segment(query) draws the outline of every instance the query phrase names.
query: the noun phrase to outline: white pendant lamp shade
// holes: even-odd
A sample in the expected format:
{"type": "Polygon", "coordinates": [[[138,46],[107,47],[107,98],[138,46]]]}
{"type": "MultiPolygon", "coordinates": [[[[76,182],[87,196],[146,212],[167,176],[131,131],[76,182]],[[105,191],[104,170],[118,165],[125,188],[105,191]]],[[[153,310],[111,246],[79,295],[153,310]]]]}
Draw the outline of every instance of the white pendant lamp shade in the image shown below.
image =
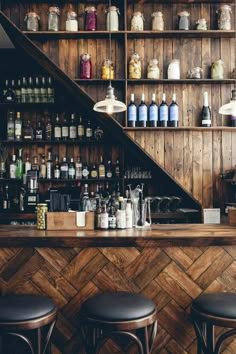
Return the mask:
{"type": "Polygon", "coordinates": [[[114,89],[110,84],[107,89],[107,94],[105,100],[97,102],[94,106],[93,108],[95,111],[109,114],[122,112],[126,110],[126,106],[123,102],[116,100],[116,99],[114,95],[114,89]]]}
{"type": "Polygon", "coordinates": [[[233,91],[232,89],[232,97],[230,102],[220,107],[219,112],[220,114],[227,115],[231,115],[236,116],[236,87],[233,91]]]}

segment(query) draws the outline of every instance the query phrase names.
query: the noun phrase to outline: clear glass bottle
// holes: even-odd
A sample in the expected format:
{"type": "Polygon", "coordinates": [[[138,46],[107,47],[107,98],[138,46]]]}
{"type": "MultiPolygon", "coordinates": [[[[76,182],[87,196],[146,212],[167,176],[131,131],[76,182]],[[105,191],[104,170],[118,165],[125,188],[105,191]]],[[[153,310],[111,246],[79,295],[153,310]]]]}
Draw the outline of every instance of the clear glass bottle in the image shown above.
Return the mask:
{"type": "Polygon", "coordinates": [[[91,58],[90,54],[86,53],[85,53],[80,56],[80,78],[83,79],[91,79],[92,77],[92,67],[91,58]]]}
{"type": "Polygon", "coordinates": [[[133,54],[129,62],[129,79],[141,79],[141,73],[142,75],[141,66],[141,62],[140,55],[137,53],[133,53],[133,54]]]}
{"type": "Polygon", "coordinates": [[[153,13],[152,14],[152,30],[155,31],[163,31],[164,29],[164,23],[163,16],[162,12],[158,11],[153,13]]]}
{"type": "Polygon", "coordinates": [[[48,12],[48,31],[59,31],[59,21],[60,11],[59,7],[55,6],[50,6],[48,12]]]}
{"type": "Polygon", "coordinates": [[[40,16],[35,12],[31,11],[27,13],[26,13],[24,21],[26,21],[26,30],[29,31],[37,31],[39,30],[39,26],[40,16]]]}
{"type": "Polygon", "coordinates": [[[9,112],[7,126],[7,140],[14,140],[15,136],[15,126],[13,112],[9,112]]]}
{"type": "Polygon", "coordinates": [[[93,6],[87,6],[85,9],[85,30],[88,31],[96,31],[97,29],[97,15],[96,8],[93,6]]]}
{"type": "Polygon", "coordinates": [[[178,16],[178,29],[181,30],[189,30],[189,16],[190,14],[186,11],[182,11],[177,14],[178,16]]]}
{"type": "Polygon", "coordinates": [[[72,11],[68,11],[67,14],[66,27],[66,31],[78,31],[78,23],[77,16],[76,12],[72,11]]]}
{"type": "Polygon", "coordinates": [[[142,13],[138,11],[139,12],[134,12],[133,16],[131,20],[131,31],[143,31],[144,29],[144,18],[142,13]]]}
{"type": "Polygon", "coordinates": [[[110,6],[106,11],[106,30],[109,31],[118,31],[119,29],[119,13],[120,15],[119,9],[115,6],[110,6]]]}

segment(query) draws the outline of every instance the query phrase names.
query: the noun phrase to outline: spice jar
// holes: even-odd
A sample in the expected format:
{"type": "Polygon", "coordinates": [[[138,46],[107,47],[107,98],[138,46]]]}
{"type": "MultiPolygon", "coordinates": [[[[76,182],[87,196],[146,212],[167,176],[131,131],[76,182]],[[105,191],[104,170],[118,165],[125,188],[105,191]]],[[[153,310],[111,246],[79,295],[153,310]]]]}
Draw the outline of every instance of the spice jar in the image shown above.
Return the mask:
{"type": "Polygon", "coordinates": [[[189,13],[186,11],[182,11],[177,14],[178,16],[178,29],[181,30],[189,30],[189,13]]]}
{"type": "Polygon", "coordinates": [[[187,74],[187,78],[192,79],[200,79],[201,77],[201,75],[202,71],[203,71],[201,67],[193,67],[195,68],[190,68],[192,69],[188,70],[187,74]]]}
{"type": "Polygon", "coordinates": [[[78,25],[77,14],[73,11],[68,11],[67,15],[66,26],[66,31],[78,31],[78,25]]]}
{"type": "Polygon", "coordinates": [[[119,29],[119,13],[120,15],[119,9],[115,6],[109,6],[106,12],[106,30],[109,31],[118,31],[119,29]]]}
{"type": "Polygon", "coordinates": [[[102,68],[101,69],[101,78],[104,80],[113,80],[114,78],[114,69],[112,61],[110,59],[106,59],[103,64],[102,68]]]}
{"type": "Polygon", "coordinates": [[[140,55],[138,53],[134,53],[131,58],[129,62],[129,79],[141,79],[141,62],[140,55]]]}
{"type": "Polygon", "coordinates": [[[168,67],[167,76],[168,79],[180,79],[180,61],[177,59],[173,59],[170,63],[168,67]]]}
{"type": "Polygon", "coordinates": [[[40,17],[34,12],[28,12],[26,15],[24,20],[26,21],[26,27],[27,31],[38,31],[39,29],[39,23],[40,17]]]}
{"type": "Polygon", "coordinates": [[[48,210],[46,202],[45,204],[41,203],[43,204],[37,204],[36,211],[37,209],[37,229],[41,230],[45,230],[46,228],[46,214],[48,210]]]}
{"type": "Polygon", "coordinates": [[[211,78],[213,79],[220,80],[218,79],[223,79],[224,77],[224,64],[223,60],[219,59],[220,60],[216,60],[213,64],[212,62],[211,69],[211,78]]]}
{"type": "Polygon", "coordinates": [[[60,9],[58,7],[52,6],[50,8],[49,6],[48,19],[48,30],[51,31],[59,31],[59,23],[60,9]]]}
{"type": "Polygon", "coordinates": [[[218,29],[221,30],[230,30],[231,28],[231,7],[228,5],[222,5],[216,12],[218,16],[218,29]]]}
{"type": "Polygon", "coordinates": [[[96,8],[93,6],[89,6],[85,8],[85,30],[90,31],[96,31],[97,29],[97,15],[96,8]]]}
{"type": "Polygon", "coordinates": [[[164,23],[163,16],[162,12],[158,11],[159,12],[154,12],[152,15],[152,30],[155,31],[163,31],[164,29],[164,23]]]}
{"type": "Polygon", "coordinates": [[[133,15],[132,19],[131,20],[131,31],[143,31],[144,27],[144,18],[142,13],[140,12],[135,12],[133,15]]]}
{"type": "Polygon", "coordinates": [[[86,53],[85,53],[81,55],[80,60],[80,78],[83,79],[91,79],[92,77],[92,67],[91,58],[90,54],[86,53]]]}
{"type": "Polygon", "coordinates": [[[158,60],[156,59],[151,59],[148,65],[147,70],[147,78],[150,79],[159,79],[160,73],[160,71],[158,65],[158,60]]]}
{"type": "Polygon", "coordinates": [[[202,19],[198,19],[196,22],[196,29],[199,30],[207,30],[207,22],[205,18],[200,18],[202,19]]]}

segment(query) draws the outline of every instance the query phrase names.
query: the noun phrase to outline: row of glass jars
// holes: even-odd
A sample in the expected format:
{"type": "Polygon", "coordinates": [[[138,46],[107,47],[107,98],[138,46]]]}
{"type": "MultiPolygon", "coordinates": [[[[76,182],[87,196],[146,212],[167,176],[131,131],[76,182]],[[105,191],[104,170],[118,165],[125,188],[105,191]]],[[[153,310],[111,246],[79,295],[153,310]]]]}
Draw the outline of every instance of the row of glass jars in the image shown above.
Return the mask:
{"type": "MultiPolygon", "coordinates": [[[[109,6],[106,11],[106,30],[115,31],[119,31],[119,20],[118,16],[119,14],[119,9],[115,6],[109,6]]],[[[87,6],[85,9],[85,22],[84,29],[88,31],[97,31],[97,14],[95,6],[87,6]]],[[[48,12],[48,31],[59,31],[59,27],[60,25],[59,21],[60,13],[60,8],[56,6],[50,6],[48,12]]],[[[31,11],[26,14],[25,18],[27,31],[38,31],[39,29],[40,17],[35,11],[31,11]]],[[[67,12],[66,27],[66,31],[78,31],[78,25],[77,14],[73,10],[67,12]]]]}

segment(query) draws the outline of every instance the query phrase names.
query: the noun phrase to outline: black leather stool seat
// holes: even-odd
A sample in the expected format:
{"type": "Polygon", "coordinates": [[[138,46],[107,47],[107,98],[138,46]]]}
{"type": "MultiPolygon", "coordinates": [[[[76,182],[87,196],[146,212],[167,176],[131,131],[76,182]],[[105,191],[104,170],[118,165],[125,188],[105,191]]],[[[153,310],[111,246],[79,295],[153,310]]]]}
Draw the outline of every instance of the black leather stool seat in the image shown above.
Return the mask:
{"type": "Polygon", "coordinates": [[[81,326],[86,348],[86,354],[93,354],[98,353],[101,348],[108,339],[113,339],[119,346],[124,344],[124,342],[117,341],[121,335],[135,344],[140,354],[150,354],[152,349],[157,329],[157,312],[155,304],[149,299],[142,295],[129,292],[120,291],[118,292],[107,292],[100,294],[88,299],[82,304],[80,316],[81,320],[81,326]]]}
{"type": "Polygon", "coordinates": [[[195,309],[206,314],[213,315],[211,316],[224,317],[234,319],[236,319],[236,294],[232,293],[226,293],[222,292],[224,293],[214,293],[204,294],[193,300],[192,305],[195,309]]]}
{"type": "Polygon", "coordinates": [[[133,293],[127,292],[116,292],[112,293],[108,293],[100,294],[89,299],[83,304],[82,309],[83,313],[90,317],[106,321],[123,321],[138,320],[139,318],[143,318],[152,314],[155,310],[155,304],[149,299],[141,295],[133,293]]]}
{"type": "Polygon", "coordinates": [[[216,292],[201,295],[192,301],[191,312],[191,316],[194,326],[197,338],[198,349],[197,354],[216,354],[220,353],[220,349],[223,342],[228,338],[236,334],[236,294],[224,292],[216,292]],[[215,326],[227,328],[223,333],[217,337],[215,335],[215,326]]]}
{"type": "Polygon", "coordinates": [[[5,296],[0,296],[0,322],[11,322],[30,321],[49,314],[54,311],[56,307],[53,301],[49,298],[45,296],[37,295],[25,294],[19,295],[10,294],[5,296]]]}

